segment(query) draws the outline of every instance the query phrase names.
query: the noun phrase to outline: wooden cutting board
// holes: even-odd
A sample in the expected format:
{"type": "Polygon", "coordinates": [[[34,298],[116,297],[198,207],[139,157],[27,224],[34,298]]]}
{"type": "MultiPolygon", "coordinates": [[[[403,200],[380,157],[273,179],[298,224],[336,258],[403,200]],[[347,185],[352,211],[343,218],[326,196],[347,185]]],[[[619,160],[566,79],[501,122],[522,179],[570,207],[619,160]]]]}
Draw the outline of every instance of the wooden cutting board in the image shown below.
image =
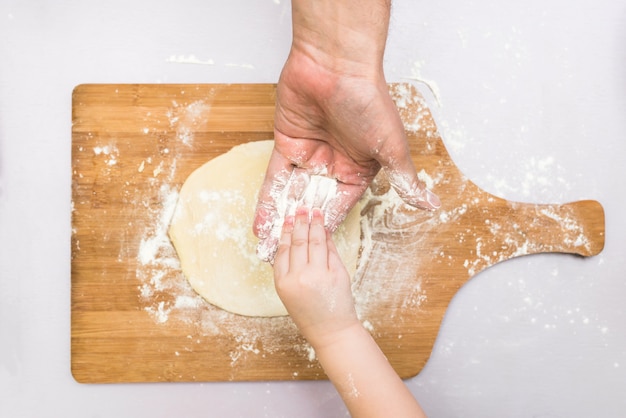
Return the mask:
{"type": "MultiPolygon", "coordinates": [[[[240,143],[273,138],[274,85],[265,84],[248,85],[80,85],[73,91],[72,124],[71,365],[74,378],[81,383],[126,382],[316,379],[326,378],[314,355],[289,318],[249,318],[227,313],[204,302],[188,285],[179,268],[176,254],[165,234],[178,190],[191,171],[240,143]]],[[[363,215],[363,254],[353,287],[360,316],[401,377],[416,376],[428,359],[447,306],[459,288],[482,269],[513,257],[542,252],[561,252],[589,256],[600,253],[604,244],[604,212],[595,200],[549,205],[509,202],[481,190],[457,169],[447,152],[426,104],[411,85],[395,84],[389,87],[405,124],[413,156],[422,177],[442,199],[442,208],[436,212],[414,211],[395,201],[383,178],[373,188],[363,215]]]]}

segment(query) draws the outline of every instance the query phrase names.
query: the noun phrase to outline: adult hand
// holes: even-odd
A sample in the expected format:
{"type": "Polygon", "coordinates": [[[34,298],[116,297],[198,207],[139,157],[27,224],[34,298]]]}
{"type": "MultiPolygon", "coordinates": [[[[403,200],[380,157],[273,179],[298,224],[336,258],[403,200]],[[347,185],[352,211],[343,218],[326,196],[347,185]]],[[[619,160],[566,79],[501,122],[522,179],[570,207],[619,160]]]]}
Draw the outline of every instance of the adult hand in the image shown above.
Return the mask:
{"type": "Polygon", "coordinates": [[[269,236],[276,219],[285,215],[277,213],[276,201],[294,167],[304,168],[311,174],[320,174],[335,178],[339,181],[337,197],[326,210],[334,215],[327,218],[327,228],[333,232],[361,196],[381,168],[386,171],[392,185],[406,203],[419,208],[434,209],[440,206],[440,200],[419,181],[410,153],[402,121],[388,91],[382,64],[389,17],[388,3],[375,0],[367,7],[361,7],[359,1],[293,0],[292,5],[294,35],[291,51],[279,79],[275,117],[275,145],[259,195],[253,226],[254,233],[263,241],[278,238],[269,236]]]}

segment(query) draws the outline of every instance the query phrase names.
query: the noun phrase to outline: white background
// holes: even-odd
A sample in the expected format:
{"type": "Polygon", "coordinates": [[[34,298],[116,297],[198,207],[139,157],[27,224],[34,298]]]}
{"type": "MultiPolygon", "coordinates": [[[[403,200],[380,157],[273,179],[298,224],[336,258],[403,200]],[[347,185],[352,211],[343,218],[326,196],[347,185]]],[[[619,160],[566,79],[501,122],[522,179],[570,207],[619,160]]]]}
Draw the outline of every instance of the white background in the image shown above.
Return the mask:
{"type": "MultiPolygon", "coordinates": [[[[426,369],[407,383],[431,417],[626,417],[626,239],[625,206],[626,128],[626,3],[618,0],[439,1],[395,0],[386,59],[387,81],[427,80],[436,96],[418,82],[428,99],[454,161],[469,178],[488,191],[511,200],[556,204],[581,199],[599,199],[606,211],[606,248],[601,255],[587,259],[555,253],[512,259],[481,273],[459,291],[448,310],[426,369]]],[[[290,45],[290,6],[288,0],[70,1],[0,0],[0,417],[330,417],[347,415],[342,403],[328,382],[81,385],[70,374],[70,199],[71,91],[79,83],[183,83],[276,82],[290,45]],[[210,64],[187,64],[191,55],[210,64]]]]}

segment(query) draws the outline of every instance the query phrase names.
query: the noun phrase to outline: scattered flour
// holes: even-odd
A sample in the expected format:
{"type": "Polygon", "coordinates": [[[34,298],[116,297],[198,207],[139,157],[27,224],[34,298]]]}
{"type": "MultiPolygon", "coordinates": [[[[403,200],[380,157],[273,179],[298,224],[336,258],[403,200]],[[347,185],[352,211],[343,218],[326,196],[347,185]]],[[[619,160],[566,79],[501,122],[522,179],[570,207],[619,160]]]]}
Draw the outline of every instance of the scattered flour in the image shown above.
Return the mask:
{"type": "Polygon", "coordinates": [[[413,65],[411,71],[411,75],[404,78],[413,80],[421,83],[425,85],[429,90],[432,94],[438,106],[442,107],[440,90],[437,83],[432,80],[427,80],[423,78],[421,74],[421,70],[424,64],[423,61],[416,61],[413,65]]]}
{"type": "MultiPolygon", "coordinates": [[[[206,65],[211,66],[216,64],[213,59],[201,59],[192,54],[188,55],[170,55],[166,60],[167,63],[181,64],[206,65]]],[[[247,69],[255,69],[254,65],[247,63],[225,63],[224,66],[229,67],[235,67],[247,69]]]]}
{"type": "MultiPolygon", "coordinates": [[[[289,343],[311,363],[316,360],[315,351],[306,343],[294,344],[295,325],[287,318],[242,318],[209,305],[193,291],[180,271],[176,254],[166,234],[179,191],[169,185],[176,170],[176,148],[166,154],[167,158],[155,164],[156,156],[143,160],[137,170],[141,173],[151,173],[162,205],[159,209],[148,213],[151,221],[141,240],[137,261],[138,294],[146,312],[159,324],[177,321],[195,325],[196,335],[189,335],[189,350],[205,336],[227,336],[238,344],[230,353],[231,366],[239,365],[248,356],[260,356],[277,351],[289,343]]],[[[416,256],[424,233],[445,223],[454,222],[468,211],[471,205],[480,205],[480,200],[468,202],[450,210],[430,213],[412,210],[405,205],[392,188],[377,190],[368,190],[365,198],[374,203],[363,209],[362,230],[362,255],[353,285],[357,313],[368,331],[376,333],[376,319],[373,315],[381,304],[406,309],[418,310],[428,299],[421,280],[415,281],[415,272],[420,268],[421,258],[416,256]],[[383,234],[398,234],[399,230],[404,238],[410,234],[412,239],[387,242],[377,239],[383,234]],[[365,271],[373,277],[392,277],[383,283],[375,280],[362,280],[365,271]]],[[[175,128],[177,141],[186,147],[193,144],[193,132],[204,123],[211,106],[202,101],[185,106],[174,103],[168,115],[170,126],[175,128]]],[[[486,246],[482,238],[474,238],[470,230],[458,237],[460,243],[475,240],[475,257],[461,262],[470,276],[487,266],[510,257],[510,254],[485,251],[486,246]]],[[[408,131],[422,129],[425,120],[423,110],[426,106],[422,99],[414,99],[409,90],[391,92],[405,118],[408,131]]],[[[528,254],[533,250],[513,224],[507,225],[487,220],[487,227],[493,236],[505,236],[505,242],[512,250],[513,256],[528,254]]],[[[536,185],[549,181],[548,172],[555,162],[552,158],[529,161],[532,174],[519,186],[530,192],[536,185]]],[[[576,223],[561,215],[546,212],[539,215],[557,220],[569,230],[573,245],[586,245],[582,232],[576,223]]],[[[418,177],[431,189],[445,181],[442,174],[432,175],[421,169],[418,177]]],[[[452,257],[440,249],[433,249],[433,253],[448,258],[452,257]]],[[[111,150],[94,150],[95,155],[111,155],[111,150]]]]}
{"type": "MultiPolygon", "coordinates": [[[[137,196],[134,203],[138,210],[148,214],[149,222],[139,243],[137,258],[136,278],[142,283],[138,286],[140,300],[144,305],[144,310],[153,316],[157,323],[166,323],[173,313],[195,308],[204,302],[189,287],[180,272],[179,260],[167,234],[168,228],[176,207],[179,191],[171,185],[177,170],[177,160],[180,153],[168,148],[161,149],[161,154],[148,157],[141,162],[137,170],[145,175],[146,166],[151,166],[150,190],[143,196],[137,196]],[[153,208],[149,204],[151,196],[157,195],[160,206],[153,208]]],[[[189,147],[194,139],[189,127],[205,123],[211,107],[200,101],[183,106],[175,102],[167,114],[171,125],[176,130],[176,142],[189,147]]]]}
{"type": "MultiPolygon", "coordinates": [[[[298,332],[289,317],[265,318],[245,318],[227,312],[208,304],[193,291],[181,272],[175,251],[167,235],[168,226],[174,214],[179,191],[170,186],[167,178],[171,177],[171,170],[175,170],[176,164],[164,164],[158,193],[161,206],[156,211],[148,211],[151,221],[140,242],[137,260],[138,296],[146,311],[158,325],[179,321],[195,327],[197,337],[216,336],[227,336],[237,344],[229,353],[231,365],[236,366],[249,356],[261,356],[281,350],[288,346],[300,353],[313,366],[316,362],[315,350],[306,342],[294,343],[293,338],[298,332]]],[[[416,309],[428,298],[420,284],[408,279],[408,274],[414,275],[413,266],[403,274],[395,274],[392,282],[371,281],[367,283],[355,278],[355,295],[357,310],[365,327],[372,333],[376,333],[375,320],[370,314],[376,311],[379,303],[388,303],[390,299],[396,299],[395,305],[402,309],[416,309]]],[[[401,227],[402,219],[410,220],[412,216],[403,215],[399,210],[399,206],[406,207],[390,187],[387,193],[375,197],[377,204],[370,208],[374,216],[381,216],[386,220],[364,230],[364,254],[369,251],[367,243],[376,245],[376,241],[371,234],[379,234],[388,227],[391,218],[393,228],[401,227]]],[[[386,253],[383,257],[390,257],[400,264],[405,264],[401,255],[392,256],[386,253]]],[[[209,201],[216,196],[207,194],[201,198],[209,201]]],[[[192,342],[198,339],[193,335],[192,342]]]]}
{"type": "Polygon", "coordinates": [[[195,55],[192,54],[187,56],[183,55],[172,55],[166,59],[166,62],[171,63],[185,64],[208,65],[213,65],[216,63],[211,59],[207,59],[205,60],[197,58],[195,55]]]}
{"type": "MultiPolygon", "coordinates": [[[[192,289],[181,270],[176,252],[167,234],[168,228],[175,211],[179,190],[172,185],[177,171],[177,163],[181,149],[193,146],[194,132],[206,123],[211,107],[202,100],[186,105],[175,102],[167,113],[170,127],[176,132],[175,142],[157,154],[149,156],[139,163],[137,171],[149,177],[150,190],[140,192],[129,201],[143,217],[147,216],[148,222],[140,239],[136,256],[137,295],[143,310],[159,325],[182,323],[194,330],[188,337],[184,351],[193,351],[208,337],[224,337],[236,343],[229,353],[232,367],[242,363],[249,356],[262,356],[289,347],[297,351],[314,366],[315,362],[315,351],[303,340],[299,343],[293,338],[297,331],[292,321],[286,317],[270,318],[246,318],[224,311],[209,304],[192,289]],[[154,206],[155,196],[159,204],[154,206]]],[[[97,150],[98,156],[113,152],[112,148],[97,150]]],[[[209,200],[216,197],[206,195],[205,199],[209,200]]]]}
{"type": "Polygon", "coordinates": [[[541,158],[531,157],[524,161],[520,161],[520,166],[523,167],[523,176],[513,184],[509,182],[500,174],[495,173],[486,175],[490,185],[490,191],[500,196],[520,195],[524,198],[530,198],[536,195],[545,195],[557,185],[562,195],[566,192],[572,189],[571,184],[566,181],[561,174],[563,169],[552,156],[548,156],[541,158]]]}
{"type": "Polygon", "coordinates": [[[102,156],[106,158],[105,163],[109,166],[116,165],[119,157],[119,149],[113,144],[108,144],[110,145],[99,146],[93,147],[94,154],[97,156],[102,156]]]}
{"type": "MultiPolygon", "coordinates": [[[[418,179],[424,183],[428,189],[432,190],[435,186],[435,182],[431,176],[426,173],[424,169],[421,169],[418,173],[418,179]]],[[[442,172],[439,174],[440,180],[443,176],[442,172]]]]}

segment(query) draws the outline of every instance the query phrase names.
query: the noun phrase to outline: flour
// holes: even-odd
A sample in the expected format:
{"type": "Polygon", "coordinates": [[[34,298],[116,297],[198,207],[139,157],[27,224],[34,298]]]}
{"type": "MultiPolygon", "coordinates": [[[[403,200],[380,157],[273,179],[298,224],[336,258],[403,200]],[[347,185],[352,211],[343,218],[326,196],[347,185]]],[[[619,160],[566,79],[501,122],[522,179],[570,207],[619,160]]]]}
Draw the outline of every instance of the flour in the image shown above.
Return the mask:
{"type": "MultiPolygon", "coordinates": [[[[491,248],[492,240],[501,240],[506,246],[506,250],[485,252],[486,243],[482,238],[476,236],[476,231],[468,231],[456,235],[460,244],[475,243],[474,258],[464,260],[463,264],[470,276],[474,275],[487,266],[515,257],[550,250],[550,248],[528,240],[520,226],[514,223],[500,223],[487,219],[488,230],[492,237],[486,236],[491,248]]],[[[487,174],[487,180],[491,183],[490,191],[501,196],[519,194],[528,198],[540,194],[545,194],[557,184],[562,196],[573,187],[561,175],[563,170],[555,157],[549,156],[531,157],[519,163],[523,171],[521,178],[513,184],[504,179],[501,174],[487,174]]],[[[565,213],[556,213],[544,208],[537,215],[539,220],[544,217],[554,220],[564,235],[563,244],[570,247],[582,247],[589,251],[591,244],[585,234],[584,230],[576,218],[565,213]]],[[[453,127],[445,121],[439,121],[438,126],[445,136],[445,145],[457,152],[462,152],[473,140],[464,127],[453,127]]],[[[455,208],[437,211],[439,224],[450,223],[464,215],[470,206],[480,207],[484,198],[489,203],[493,203],[493,198],[478,195],[455,208]]],[[[407,89],[397,88],[392,94],[401,111],[413,107],[413,112],[403,117],[408,120],[408,131],[413,127],[420,127],[420,103],[413,103],[405,97],[409,93],[407,89]]],[[[429,189],[445,181],[442,177],[432,177],[422,170],[418,173],[418,177],[429,189]]],[[[415,75],[414,79],[419,79],[420,62],[414,66],[415,75]]],[[[441,106],[439,94],[436,89],[431,89],[441,106]]],[[[440,258],[448,256],[442,252],[440,258]]],[[[459,193],[464,191],[462,184],[459,193]]]]}
{"type": "Polygon", "coordinates": [[[530,198],[531,196],[547,194],[556,187],[560,191],[557,198],[562,199],[566,193],[572,189],[572,185],[564,179],[561,174],[563,169],[552,156],[546,156],[542,158],[531,157],[526,160],[520,161],[519,164],[523,169],[521,177],[512,184],[499,174],[488,174],[487,178],[494,193],[500,196],[515,195],[520,195],[526,198],[530,198]]]}
{"type": "Polygon", "coordinates": [[[192,54],[187,56],[183,55],[172,55],[166,59],[166,62],[171,63],[185,64],[208,65],[213,65],[215,64],[214,60],[210,59],[200,59],[192,54]]]}
{"type": "Polygon", "coordinates": [[[372,333],[376,333],[376,325],[379,320],[377,313],[383,305],[393,310],[389,313],[393,318],[398,310],[418,310],[428,297],[424,290],[420,279],[416,280],[415,273],[424,259],[416,256],[424,230],[436,227],[437,222],[434,213],[420,210],[406,205],[393,189],[386,182],[384,173],[379,175],[363,197],[366,202],[361,223],[362,235],[360,261],[353,285],[353,293],[355,301],[355,309],[365,328],[372,333]],[[403,239],[389,239],[400,231],[403,239]],[[367,273],[369,281],[363,277],[367,273]]]}
{"type": "MultiPolygon", "coordinates": [[[[294,329],[290,322],[272,321],[275,328],[273,336],[258,327],[263,321],[254,319],[242,319],[205,303],[190,287],[181,272],[176,254],[167,235],[167,229],[173,216],[178,193],[170,184],[177,168],[177,152],[175,146],[170,146],[167,153],[147,157],[140,164],[138,171],[152,173],[153,187],[157,188],[161,208],[148,212],[151,222],[140,241],[137,261],[138,295],[148,313],[161,325],[175,320],[198,325],[198,335],[221,335],[225,333],[240,338],[240,354],[235,353],[232,358],[235,363],[244,355],[253,355],[260,343],[266,352],[272,349],[271,340],[286,329],[294,329]]],[[[405,297],[397,302],[397,306],[416,308],[427,299],[418,282],[403,294],[403,285],[407,282],[400,273],[398,281],[381,285],[355,283],[357,310],[370,331],[374,332],[376,326],[374,320],[368,317],[368,312],[374,312],[379,303],[384,303],[390,298],[405,297]]],[[[282,212],[293,214],[297,202],[326,208],[338,196],[336,181],[322,175],[301,175],[294,186],[284,194],[279,194],[280,186],[272,191],[282,212]]],[[[176,142],[189,147],[193,142],[193,132],[206,123],[206,117],[210,112],[210,105],[201,100],[187,105],[172,102],[172,107],[167,113],[170,125],[176,133],[176,142]]],[[[376,196],[378,205],[371,209],[373,219],[380,217],[391,221],[391,225],[399,225],[410,220],[400,208],[408,209],[390,188],[387,194],[376,196]]],[[[362,222],[363,236],[362,259],[367,259],[375,244],[372,235],[387,227],[383,224],[362,222]]],[[[420,171],[420,179],[433,188],[441,179],[420,171]]],[[[405,258],[400,254],[387,254],[395,264],[402,264],[405,258]]],[[[241,233],[237,231],[224,230],[219,232],[224,239],[241,233]]],[[[424,106],[421,102],[410,99],[407,91],[406,106],[424,106]]],[[[207,201],[226,197],[207,194],[200,197],[207,201]]],[[[202,233],[206,223],[200,223],[195,226],[197,233],[202,233]]],[[[304,345],[301,349],[305,356],[310,357],[310,347],[304,345]]],[[[416,129],[422,118],[415,118],[412,126],[416,129]]],[[[414,267],[398,271],[414,274],[414,267]]],[[[282,190],[289,177],[284,176],[282,190]]]]}
{"type": "Polygon", "coordinates": [[[413,64],[410,76],[406,76],[403,78],[416,81],[425,85],[433,96],[438,106],[442,107],[440,90],[436,82],[432,80],[427,80],[422,76],[421,71],[423,65],[424,65],[423,61],[417,61],[413,64]]]}
{"type": "Polygon", "coordinates": [[[172,189],[167,184],[161,186],[159,197],[163,203],[163,207],[157,218],[157,222],[152,232],[143,238],[140,243],[138,256],[139,262],[143,265],[153,265],[178,267],[178,263],[176,258],[170,249],[171,245],[167,236],[167,228],[172,217],[178,196],[178,192],[172,189]],[[169,257],[163,257],[166,253],[169,257]]]}
{"type": "Polygon", "coordinates": [[[311,175],[304,169],[294,168],[289,175],[285,173],[278,175],[270,191],[270,196],[273,200],[273,205],[277,215],[273,220],[269,235],[266,239],[262,240],[257,247],[257,256],[264,261],[269,261],[273,260],[278,244],[285,219],[294,216],[298,207],[315,208],[321,208],[325,215],[324,223],[326,227],[335,221],[339,213],[333,209],[333,204],[339,197],[337,183],[335,179],[320,175],[311,175]]]}
{"type": "MultiPolygon", "coordinates": [[[[135,195],[128,201],[142,217],[147,217],[148,222],[138,244],[136,259],[137,296],[142,308],[158,326],[176,326],[181,323],[194,331],[187,336],[181,351],[192,351],[201,349],[207,338],[223,337],[235,342],[229,353],[233,370],[250,356],[262,357],[291,346],[313,365],[315,358],[314,350],[304,341],[294,341],[297,330],[290,318],[246,318],[226,312],[209,304],[193,290],[181,272],[178,257],[167,235],[167,230],[174,216],[179,190],[171,184],[177,171],[180,148],[193,146],[195,131],[202,128],[207,122],[211,107],[202,100],[186,105],[174,102],[167,114],[170,126],[175,133],[175,141],[159,153],[147,156],[139,164],[136,171],[149,176],[150,190],[135,195]],[[150,205],[155,196],[160,204],[156,207],[150,205]]],[[[95,156],[101,157],[111,155],[115,149],[102,147],[93,151],[95,156]]],[[[200,197],[206,201],[225,197],[207,194],[200,197]]],[[[225,236],[241,233],[236,231],[222,231],[225,236]]],[[[199,234],[205,226],[200,223],[197,227],[199,234]]],[[[228,198],[237,199],[236,192],[228,198]]]]}
{"type": "MultiPolygon", "coordinates": [[[[165,61],[169,63],[182,64],[204,65],[211,66],[216,64],[213,59],[201,59],[197,57],[193,53],[188,55],[170,55],[165,61]]],[[[224,66],[229,67],[237,67],[247,69],[255,69],[254,65],[247,63],[225,63],[224,66]]]]}
{"type": "MultiPolygon", "coordinates": [[[[424,169],[421,169],[418,173],[418,179],[424,183],[428,189],[433,189],[435,185],[435,181],[433,179],[430,175],[426,173],[424,169]]],[[[441,172],[439,175],[439,179],[442,179],[443,175],[441,172]]]]}
{"type": "Polygon", "coordinates": [[[109,155],[111,152],[111,148],[113,148],[109,145],[104,145],[106,146],[95,146],[93,150],[95,155],[102,155],[100,154],[109,155]]]}
{"type": "MultiPolygon", "coordinates": [[[[312,347],[306,342],[294,343],[293,338],[298,332],[289,317],[269,318],[246,318],[226,312],[207,303],[193,291],[180,271],[174,250],[166,234],[168,225],[176,214],[174,210],[178,192],[167,183],[168,172],[175,164],[164,165],[160,178],[159,199],[162,203],[158,211],[148,213],[152,221],[141,240],[137,260],[137,277],[141,283],[138,287],[138,296],[146,311],[157,324],[164,325],[181,322],[196,330],[185,346],[190,352],[207,337],[227,337],[236,343],[228,354],[233,370],[251,356],[263,356],[283,350],[285,346],[291,347],[312,365],[316,363],[316,355],[312,347]]],[[[403,275],[398,275],[398,280],[391,282],[365,284],[355,282],[355,298],[356,308],[365,327],[372,333],[376,333],[376,319],[371,314],[377,310],[380,303],[388,303],[390,298],[398,298],[399,309],[417,309],[427,298],[419,283],[403,279],[403,275]],[[413,282],[407,292],[403,290],[406,282],[413,282]]],[[[390,211],[395,222],[400,224],[412,218],[401,213],[398,206],[406,207],[390,187],[386,194],[376,196],[377,205],[374,209],[381,216],[390,211]]],[[[362,258],[366,259],[368,253],[376,243],[371,233],[379,233],[383,224],[375,224],[363,230],[363,253],[362,258]]],[[[308,180],[320,182],[317,186],[323,196],[322,202],[336,191],[333,184],[323,184],[326,180],[308,180]]],[[[200,194],[200,199],[207,202],[225,197],[210,193],[200,194]]],[[[308,204],[320,198],[316,193],[308,192],[303,199],[308,204]]],[[[387,255],[398,263],[403,261],[402,255],[387,255]]],[[[225,235],[238,233],[235,231],[223,231],[225,235]]],[[[200,223],[197,227],[200,232],[205,227],[200,223]]],[[[236,192],[227,198],[237,199],[236,192]]]]}
{"type": "Polygon", "coordinates": [[[105,157],[105,162],[108,166],[112,166],[116,164],[119,157],[119,149],[113,144],[109,144],[101,146],[97,146],[93,148],[94,154],[97,156],[101,156],[105,157]]]}
{"type": "MultiPolygon", "coordinates": [[[[176,136],[177,140],[185,145],[190,146],[194,138],[194,132],[206,125],[207,121],[206,115],[210,112],[211,106],[203,100],[199,100],[184,106],[180,105],[175,101],[172,102],[173,107],[167,114],[171,127],[176,128],[176,136]]],[[[213,97],[214,91],[209,94],[208,100],[213,97]]]]}
{"type": "MultiPolygon", "coordinates": [[[[292,347],[312,365],[316,360],[314,348],[301,340],[293,340],[298,331],[290,318],[242,318],[208,304],[193,291],[179,269],[175,252],[166,234],[178,192],[170,183],[176,168],[177,150],[171,144],[163,156],[149,156],[141,162],[136,171],[152,177],[162,205],[158,210],[148,212],[150,222],[141,239],[137,260],[138,297],[145,311],[158,325],[173,326],[180,322],[193,329],[185,344],[185,350],[192,351],[206,343],[206,338],[223,337],[236,343],[229,351],[231,366],[245,365],[246,359],[280,352],[286,346],[292,347]]],[[[376,315],[381,306],[397,307],[389,313],[393,318],[402,310],[420,310],[429,299],[425,284],[419,279],[415,281],[415,271],[419,271],[421,263],[432,255],[449,260],[451,256],[441,248],[432,248],[426,257],[417,257],[424,232],[458,220],[471,208],[480,206],[481,200],[477,197],[457,207],[430,213],[413,209],[404,204],[392,187],[385,189],[379,184],[366,192],[365,199],[375,203],[365,208],[362,222],[362,252],[353,286],[356,311],[365,328],[375,335],[380,321],[376,315]],[[392,234],[401,231],[409,245],[404,246],[397,242],[386,243],[379,238],[384,234],[392,234]],[[385,277],[389,280],[364,280],[365,271],[371,277],[385,277]]],[[[186,106],[174,102],[168,116],[170,125],[176,133],[176,141],[184,147],[194,146],[194,131],[205,124],[210,105],[201,101],[186,106]]],[[[505,254],[487,250],[487,242],[475,238],[469,230],[456,238],[463,243],[475,243],[475,256],[459,262],[471,276],[486,266],[505,259],[505,254]]],[[[530,193],[536,188],[560,179],[551,175],[557,165],[554,158],[529,160],[527,166],[531,172],[517,187],[530,193]]],[[[535,250],[515,226],[487,220],[485,229],[495,236],[504,237],[514,256],[528,254],[535,250]]],[[[407,120],[407,131],[424,129],[426,104],[420,99],[414,99],[407,90],[393,92],[407,120]]],[[[569,232],[568,237],[574,245],[587,245],[580,227],[567,216],[547,211],[538,215],[556,220],[569,232]]],[[[308,193],[308,202],[323,196],[322,204],[328,204],[337,193],[336,184],[317,184],[320,193],[308,193]]],[[[292,173],[285,173],[281,186],[271,191],[287,214],[294,205],[294,200],[280,194],[292,173]]],[[[431,189],[444,184],[443,174],[421,170],[417,177],[431,189]]],[[[456,139],[460,150],[464,145],[464,130],[459,130],[456,139]]],[[[240,232],[223,230],[219,233],[225,238],[240,232]]],[[[102,149],[93,154],[99,157],[110,156],[102,149]]],[[[197,233],[202,233],[205,223],[197,223],[197,233]]],[[[207,201],[220,197],[208,194],[202,197],[207,201]]],[[[499,186],[504,192],[509,186],[504,183],[499,186]]],[[[145,204],[139,196],[138,206],[145,204]]]]}
{"type": "MultiPolygon", "coordinates": [[[[144,310],[152,316],[156,322],[162,324],[168,322],[172,314],[195,307],[204,302],[187,285],[180,271],[179,260],[167,234],[167,230],[172,219],[178,198],[178,190],[170,185],[177,169],[178,152],[163,147],[160,155],[149,156],[141,162],[137,170],[141,174],[150,166],[154,167],[149,172],[152,176],[149,183],[153,189],[144,197],[138,196],[133,203],[141,210],[146,212],[150,221],[138,245],[136,277],[141,283],[138,287],[139,297],[144,306],[144,310]],[[161,206],[157,209],[149,209],[147,198],[156,191],[161,206]],[[162,300],[164,293],[169,296],[166,300],[162,300]],[[154,161],[160,159],[155,167],[154,161]]],[[[185,106],[173,102],[172,107],[167,113],[171,127],[176,130],[176,142],[188,146],[192,145],[193,137],[191,129],[205,123],[211,108],[202,101],[197,101],[185,106]]],[[[101,153],[110,153],[110,150],[102,149],[101,153]]]]}
{"type": "Polygon", "coordinates": [[[346,380],[346,384],[349,389],[348,393],[347,394],[348,398],[350,398],[355,399],[360,397],[361,396],[359,391],[357,387],[356,386],[352,373],[348,373],[346,380]]]}
{"type": "Polygon", "coordinates": [[[393,87],[390,92],[403,119],[405,130],[412,132],[416,132],[424,128],[425,121],[429,119],[429,110],[426,101],[419,95],[412,94],[412,90],[408,85],[400,84],[393,87]]]}

